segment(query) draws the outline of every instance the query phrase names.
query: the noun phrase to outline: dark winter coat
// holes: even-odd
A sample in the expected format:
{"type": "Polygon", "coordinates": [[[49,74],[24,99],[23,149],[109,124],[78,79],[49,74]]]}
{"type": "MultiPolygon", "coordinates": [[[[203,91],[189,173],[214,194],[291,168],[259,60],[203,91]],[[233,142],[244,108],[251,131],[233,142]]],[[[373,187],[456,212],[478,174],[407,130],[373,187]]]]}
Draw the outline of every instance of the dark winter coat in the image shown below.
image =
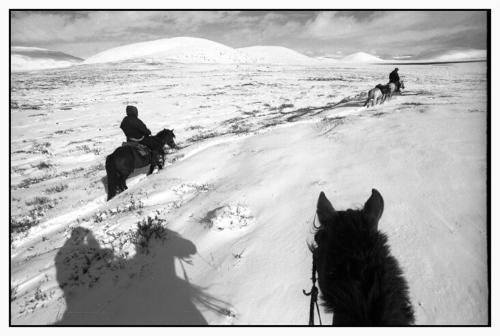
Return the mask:
{"type": "Polygon", "coordinates": [[[151,132],[146,126],[138,117],[137,110],[127,110],[127,115],[122,121],[120,127],[126,135],[127,139],[131,138],[136,139],[140,139],[144,136],[148,136],[151,135],[151,132]]]}
{"type": "Polygon", "coordinates": [[[389,78],[389,82],[392,83],[399,83],[400,79],[397,71],[395,70],[394,70],[390,73],[389,78]]]}

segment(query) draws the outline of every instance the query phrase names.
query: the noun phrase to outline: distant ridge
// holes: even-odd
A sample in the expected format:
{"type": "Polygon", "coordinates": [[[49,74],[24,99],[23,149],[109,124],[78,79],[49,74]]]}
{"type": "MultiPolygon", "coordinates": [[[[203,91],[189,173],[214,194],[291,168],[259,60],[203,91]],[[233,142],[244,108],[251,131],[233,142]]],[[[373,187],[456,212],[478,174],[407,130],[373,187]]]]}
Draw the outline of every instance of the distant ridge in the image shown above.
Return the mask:
{"type": "Polygon", "coordinates": [[[150,63],[168,63],[172,62],[190,64],[248,64],[291,65],[332,66],[347,64],[408,64],[437,64],[475,62],[486,61],[487,51],[475,49],[463,50],[452,50],[428,59],[411,59],[411,56],[405,56],[405,59],[384,59],[362,51],[351,54],[340,59],[320,56],[316,57],[310,57],[288,48],[280,46],[253,46],[236,49],[217,42],[201,38],[189,37],[175,37],[124,45],[103,51],[84,60],[62,52],[34,47],[11,46],[11,71],[24,71],[66,67],[78,64],[93,64],[132,61],[150,63]]]}
{"type": "Polygon", "coordinates": [[[477,60],[447,61],[433,61],[429,60],[415,61],[394,62],[390,61],[384,62],[384,64],[391,65],[431,65],[448,64],[469,63],[486,62],[486,59],[479,59],[477,60]]]}
{"type": "Polygon", "coordinates": [[[58,51],[50,50],[42,48],[17,46],[12,46],[10,51],[11,53],[11,67],[12,71],[26,71],[48,69],[55,68],[66,67],[81,63],[83,59],[58,51]]]}

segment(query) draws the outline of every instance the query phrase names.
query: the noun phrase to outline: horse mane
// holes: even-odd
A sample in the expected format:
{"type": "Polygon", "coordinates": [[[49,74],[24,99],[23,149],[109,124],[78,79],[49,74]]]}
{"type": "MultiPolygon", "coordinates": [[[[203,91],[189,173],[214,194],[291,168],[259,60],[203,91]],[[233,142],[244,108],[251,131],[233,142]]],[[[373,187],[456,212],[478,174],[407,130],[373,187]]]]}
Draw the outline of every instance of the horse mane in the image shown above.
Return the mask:
{"type": "Polygon", "coordinates": [[[321,296],[328,311],[334,312],[334,324],[353,325],[405,325],[414,323],[414,313],[409,298],[409,292],[407,283],[397,261],[390,253],[387,236],[378,231],[377,227],[368,225],[366,217],[361,210],[348,209],[344,211],[335,211],[333,217],[329,218],[328,223],[322,223],[314,229],[315,244],[308,244],[317,263],[320,258],[325,258],[323,263],[318,264],[318,276],[321,292],[321,296]]]}
{"type": "Polygon", "coordinates": [[[171,135],[174,139],[175,137],[175,136],[172,130],[166,129],[164,127],[164,129],[158,132],[155,136],[155,137],[162,138],[167,137],[165,136],[171,135]]]}

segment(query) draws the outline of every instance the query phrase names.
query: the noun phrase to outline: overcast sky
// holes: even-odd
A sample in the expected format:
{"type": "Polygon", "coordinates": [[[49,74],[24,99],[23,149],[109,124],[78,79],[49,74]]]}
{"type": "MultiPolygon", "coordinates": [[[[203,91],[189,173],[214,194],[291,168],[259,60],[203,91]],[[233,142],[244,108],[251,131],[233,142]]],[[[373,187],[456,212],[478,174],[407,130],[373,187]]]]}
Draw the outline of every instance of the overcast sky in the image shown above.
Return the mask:
{"type": "Polygon", "coordinates": [[[11,46],[32,46],[52,49],[84,58],[110,48],[131,43],[171,37],[186,36],[206,38],[235,48],[256,45],[278,45],[290,48],[311,56],[329,56],[338,57],[359,51],[363,51],[385,58],[410,56],[415,59],[438,55],[446,52],[487,48],[487,31],[486,12],[472,11],[318,11],[191,11],[184,12],[166,11],[82,11],[62,12],[44,11],[40,12],[12,11],[11,16],[11,46]]]}

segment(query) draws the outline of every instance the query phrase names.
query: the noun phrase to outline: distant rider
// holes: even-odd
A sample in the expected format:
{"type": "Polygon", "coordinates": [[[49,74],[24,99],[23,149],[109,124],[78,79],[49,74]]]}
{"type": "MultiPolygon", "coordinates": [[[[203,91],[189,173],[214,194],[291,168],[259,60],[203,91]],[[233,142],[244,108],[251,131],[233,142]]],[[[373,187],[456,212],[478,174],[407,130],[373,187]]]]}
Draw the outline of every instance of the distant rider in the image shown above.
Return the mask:
{"type": "Polygon", "coordinates": [[[127,139],[127,142],[134,142],[139,143],[148,147],[153,151],[164,154],[161,145],[154,138],[150,136],[151,132],[146,126],[138,117],[138,109],[134,106],[126,106],[126,112],[127,116],[122,120],[120,127],[123,131],[127,139]]]}
{"type": "Polygon", "coordinates": [[[395,83],[396,87],[396,91],[399,92],[400,92],[400,80],[398,72],[398,70],[400,69],[396,68],[390,73],[389,78],[389,83],[395,83]]]}

